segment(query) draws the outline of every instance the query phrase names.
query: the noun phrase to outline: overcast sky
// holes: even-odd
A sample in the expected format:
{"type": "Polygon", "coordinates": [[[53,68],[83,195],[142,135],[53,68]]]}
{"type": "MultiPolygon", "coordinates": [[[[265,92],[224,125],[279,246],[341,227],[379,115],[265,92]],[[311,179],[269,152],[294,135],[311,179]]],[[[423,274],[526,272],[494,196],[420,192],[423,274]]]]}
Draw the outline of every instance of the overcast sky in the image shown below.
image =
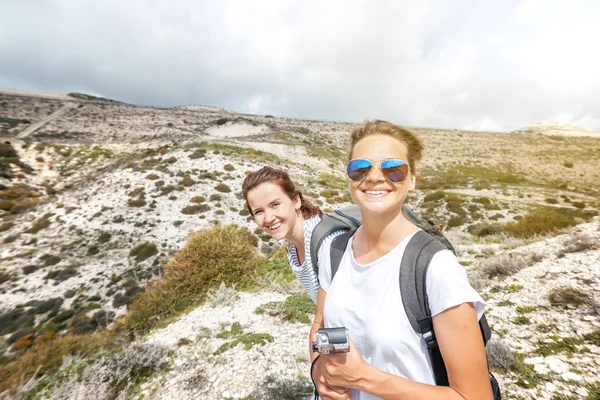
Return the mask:
{"type": "Polygon", "coordinates": [[[600,133],[600,0],[442,0],[436,1],[312,0],[0,0],[0,88],[42,91],[79,91],[137,104],[164,106],[199,104],[219,106],[241,112],[344,121],[362,121],[368,118],[382,118],[407,125],[473,129],[514,130],[534,121],[547,120],[572,123],[600,133]]]}

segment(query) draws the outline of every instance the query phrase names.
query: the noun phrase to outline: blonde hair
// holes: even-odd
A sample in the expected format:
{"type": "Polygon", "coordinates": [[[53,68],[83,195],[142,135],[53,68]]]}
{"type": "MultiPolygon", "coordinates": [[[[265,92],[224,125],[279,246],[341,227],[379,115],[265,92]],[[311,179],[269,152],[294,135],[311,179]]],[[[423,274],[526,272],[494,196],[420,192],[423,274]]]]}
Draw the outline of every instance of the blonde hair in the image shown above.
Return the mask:
{"type": "Polygon", "coordinates": [[[408,153],[408,162],[410,167],[413,172],[415,171],[415,163],[421,160],[424,147],[420,139],[410,130],[401,126],[393,124],[389,122],[380,120],[374,120],[370,121],[365,121],[362,126],[353,130],[350,137],[349,159],[352,159],[352,152],[357,142],[366,137],[374,135],[386,135],[398,140],[406,146],[408,153]]]}

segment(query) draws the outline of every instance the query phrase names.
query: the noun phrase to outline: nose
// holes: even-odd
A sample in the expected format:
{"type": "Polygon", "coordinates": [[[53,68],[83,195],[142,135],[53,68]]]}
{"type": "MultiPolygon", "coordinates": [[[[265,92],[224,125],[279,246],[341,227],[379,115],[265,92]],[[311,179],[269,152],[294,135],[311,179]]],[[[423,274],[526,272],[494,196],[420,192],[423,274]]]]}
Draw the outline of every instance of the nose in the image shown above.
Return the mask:
{"type": "Polygon", "coordinates": [[[385,181],[385,177],[383,174],[379,163],[373,165],[373,166],[370,170],[365,179],[370,181],[375,182],[385,181]]]}
{"type": "Polygon", "coordinates": [[[271,223],[274,219],[274,215],[272,211],[267,209],[267,210],[264,211],[264,221],[267,225],[270,221],[271,223]]]}

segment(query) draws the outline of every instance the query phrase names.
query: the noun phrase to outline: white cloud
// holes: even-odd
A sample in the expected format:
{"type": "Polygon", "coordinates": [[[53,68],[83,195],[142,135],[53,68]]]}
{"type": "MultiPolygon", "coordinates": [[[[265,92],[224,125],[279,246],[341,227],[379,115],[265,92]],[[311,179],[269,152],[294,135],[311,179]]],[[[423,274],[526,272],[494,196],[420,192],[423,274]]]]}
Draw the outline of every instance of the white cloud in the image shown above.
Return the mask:
{"type": "Polygon", "coordinates": [[[85,91],[140,104],[173,105],[194,103],[215,105],[245,112],[355,121],[378,117],[409,125],[512,130],[533,121],[559,119],[600,133],[600,54],[594,50],[600,33],[600,3],[593,1],[527,0],[491,1],[459,0],[421,1],[319,1],[231,0],[216,2],[205,0],[107,1],[44,0],[23,2],[14,0],[0,3],[0,86],[36,90],[85,91]]]}

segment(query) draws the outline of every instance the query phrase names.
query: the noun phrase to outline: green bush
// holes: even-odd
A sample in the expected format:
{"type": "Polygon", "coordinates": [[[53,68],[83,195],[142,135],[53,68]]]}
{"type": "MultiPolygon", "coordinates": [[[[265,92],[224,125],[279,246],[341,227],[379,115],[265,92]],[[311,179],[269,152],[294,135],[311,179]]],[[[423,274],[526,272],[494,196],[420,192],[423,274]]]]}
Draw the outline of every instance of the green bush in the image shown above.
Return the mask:
{"type": "Polygon", "coordinates": [[[573,217],[564,214],[556,210],[542,209],[540,210],[532,211],[516,222],[511,222],[503,225],[503,230],[514,236],[528,238],[537,235],[551,232],[568,227],[576,225],[577,223],[573,217]]]}
{"type": "Polygon", "coordinates": [[[143,292],[139,294],[130,306],[130,310],[125,325],[125,329],[145,332],[156,326],[167,317],[179,314],[188,307],[201,304],[210,288],[217,288],[223,281],[226,286],[234,286],[238,289],[247,289],[254,286],[257,274],[265,260],[256,250],[256,238],[245,229],[233,225],[224,227],[218,226],[200,231],[190,236],[183,249],[176,253],[165,268],[163,278],[143,292]]]}
{"type": "Polygon", "coordinates": [[[185,187],[190,187],[197,183],[188,175],[186,175],[179,184],[185,187]]]}
{"type": "Polygon", "coordinates": [[[235,167],[231,164],[228,164],[224,165],[224,170],[228,172],[231,172],[235,170],[235,167]]]}
{"type": "Polygon", "coordinates": [[[215,185],[215,190],[219,191],[217,192],[226,193],[231,192],[231,191],[230,187],[223,183],[221,183],[216,186],[215,185]]]}
{"type": "Polygon", "coordinates": [[[189,205],[185,207],[180,212],[187,215],[191,215],[200,213],[208,211],[211,207],[206,204],[200,204],[198,205],[189,205]]]}
{"type": "Polygon", "coordinates": [[[501,233],[502,229],[501,225],[497,224],[478,223],[470,226],[467,229],[469,233],[475,236],[480,237],[484,237],[492,235],[501,233]]]}
{"type": "Polygon", "coordinates": [[[433,201],[437,201],[442,199],[445,197],[445,193],[442,191],[433,191],[435,192],[430,192],[426,194],[424,198],[424,202],[433,201]]]}
{"type": "Polygon", "coordinates": [[[157,254],[158,254],[158,250],[155,244],[150,242],[146,242],[137,246],[130,251],[129,256],[135,257],[136,261],[140,262],[145,260],[157,254]]]}
{"type": "Polygon", "coordinates": [[[566,162],[562,165],[564,165],[564,167],[569,168],[573,168],[574,164],[571,162],[566,162]]]}
{"type": "Polygon", "coordinates": [[[143,199],[131,199],[129,200],[128,201],[128,206],[131,207],[142,207],[146,205],[147,204],[145,200],[143,199]]]}

